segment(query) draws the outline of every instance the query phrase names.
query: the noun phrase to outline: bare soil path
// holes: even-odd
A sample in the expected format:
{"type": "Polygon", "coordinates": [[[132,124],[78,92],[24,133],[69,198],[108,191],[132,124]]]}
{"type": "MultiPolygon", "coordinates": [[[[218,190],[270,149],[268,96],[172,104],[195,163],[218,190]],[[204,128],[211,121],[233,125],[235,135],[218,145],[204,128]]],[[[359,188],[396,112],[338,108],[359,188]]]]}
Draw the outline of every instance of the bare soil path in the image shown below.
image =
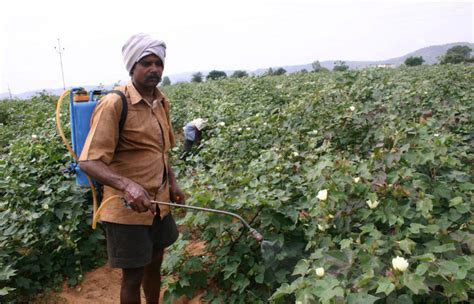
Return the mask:
{"type": "MultiPolygon", "coordinates": [[[[82,282],[74,287],[69,287],[65,282],[61,291],[56,293],[50,293],[39,297],[32,303],[37,304],[88,304],[92,303],[103,304],[115,304],[120,302],[119,300],[121,280],[121,269],[113,269],[106,265],[87,273],[86,273],[82,282]]],[[[186,251],[192,255],[200,255],[204,253],[205,245],[203,241],[191,241],[187,247],[186,251]]],[[[191,300],[183,296],[172,304],[201,304],[205,303],[200,299],[204,296],[204,292],[196,292],[196,296],[191,300]]],[[[165,289],[162,289],[159,303],[163,303],[163,296],[165,289]]],[[[145,303],[144,296],[142,292],[142,303],[145,303]]]]}

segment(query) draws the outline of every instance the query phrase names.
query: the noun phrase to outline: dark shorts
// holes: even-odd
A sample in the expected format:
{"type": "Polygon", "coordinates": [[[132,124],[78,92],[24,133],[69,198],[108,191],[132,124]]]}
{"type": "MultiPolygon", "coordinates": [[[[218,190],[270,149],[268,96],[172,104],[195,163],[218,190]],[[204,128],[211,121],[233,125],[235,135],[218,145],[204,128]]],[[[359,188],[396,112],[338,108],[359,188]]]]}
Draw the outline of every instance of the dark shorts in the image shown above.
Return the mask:
{"type": "Polygon", "coordinates": [[[171,245],[177,240],[179,233],[175,221],[170,213],[163,220],[157,215],[154,219],[152,226],[140,225],[128,225],[106,222],[105,227],[107,243],[108,260],[111,267],[116,268],[136,268],[146,266],[151,262],[154,249],[163,249],[171,245]]]}

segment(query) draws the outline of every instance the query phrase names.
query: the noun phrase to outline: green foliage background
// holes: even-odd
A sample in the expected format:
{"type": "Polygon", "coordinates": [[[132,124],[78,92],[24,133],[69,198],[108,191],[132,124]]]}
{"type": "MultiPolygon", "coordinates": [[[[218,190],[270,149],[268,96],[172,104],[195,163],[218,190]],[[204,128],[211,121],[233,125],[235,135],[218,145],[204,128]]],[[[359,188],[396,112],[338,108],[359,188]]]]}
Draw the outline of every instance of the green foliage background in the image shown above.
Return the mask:
{"type": "MultiPolygon", "coordinates": [[[[174,161],[181,183],[190,195],[189,204],[228,210],[243,215],[257,229],[273,244],[262,252],[259,244],[246,235],[240,238],[241,224],[221,215],[188,212],[181,222],[199,231],[207,244],[208,255],[193,257],[178,254],[168,255],[166,265],[170,273],[179,274],[168,290],[167,299],[200,288],[207,289],[207,299],[212,303],[315,303],[319,302],[356,303],[423,303],[466,301],[473,296],[474,239],[473,230],[473,133],[474,67],[458,65],[454,66],[424,66],[407,69],[369,69],[347,72],[294,74],[287,76],[224,80],[197,85],[183,84],[167,88],[166,92],[172,103],[175,128],[197,117],[209,118],[210,125],[204,132],[203,147],[185,161],[174,161]],[[391,262],[398,255],[409,261],[409,269],[403,273],[393,270],[391,262]],[[370,199],[380,201],[379,207],[371,210],[365,202],[370,199]],[[328,200],[317,200],[318,191],[328,189],[328,200]],[[314,272],[319,266],[326,270],[322,279],[314,272]]],[[[189,236],[186,232],[174,248],[178,253],[185,245],[189,236]]]]}
{"type": "MultiPolygon", "coordinates": [[[[73,178],[62,173],[71,159],[65,147],[56,132],[55,125],[55,108],[57,98],[42,93],[30,100],[25,101],[13,100],[0,100],[0,117],[7,117],[0,124],[0,287],[0,302],[25,302],[31,296],[41,291],[58,286],[67,278],[72,285],[81,280],[83,272],[104,263],[104,247],[100,230],[93,231],[90,227],[91,219],[91,203],[87,192],[76,187],[73,178]]],[[[68,115],[62,118],[66,134],[70,133],[67,127],[68,115]]],[[[68,112],[65,105],[64,114],[68,112]]]]}
{"type": "MultiPolygon", "coordinates": [[[[183,83],[163,88],[172,102],[172,116],[175,129],[179,132],[184,123],[198,117],[207,118],[210,122],[203,135],[202,146],[185,160],[178,160],[180,146],[173,151],[173,164],[180,183],[189,194],[187,204],[228,210],[242,215],[270,242],[263,248],[244,232],[240,223],[222,215],[175,211],[180,223],[188,227],[166,257],[164,269],[176,278],[168,283],[167,301],[200,288],[207,289],[207,300],[211,303],[422,303],[466,301],[473,296],[474,261],[473,192],[473,133],[474,67],[466,65],[451,65],[392,69],[369,69],[332,73],[299,73],[283,76],[234,78],[203,83],[183,83]],[[207,243],[208,254],[190,257],[182,250],[195,234],[207,243]],[[391,260],[400,255],[409,261],[406,272],[393,271],[391,260]],[[318,200],[317,193],[328,189],[328,200],[318,200]],[[371,210],[366,203],[370,199],[381,203],[371,210]],[[324,277],[317,276],[315,268],[325,268],[324,277]]],[[[81,279],[81,273],[104,262],[104,246],[101,232],[90,230],[91,202],[87,192],[74,186],[74,179],[62,173],[71,159],[56,133],[54,118],[55,98],[42,94],[29,101],[0,101],[0,302],[20,302],[46,288],[57,286],[68,276],[72,284],[81,279]]],[[[63,126],[67,125],[67,109],[63,109],[63,126]]]]}
{"type": "Polygon", "coordinates": [[[454,46],[447,50],[446,54],[441,57],[440,63],[443,64],[457,64],[465,62],[474,62],[474,57],[471,56],[472,49],[469,46],[465,45],[456,45],[458,46],[454,46]]]}

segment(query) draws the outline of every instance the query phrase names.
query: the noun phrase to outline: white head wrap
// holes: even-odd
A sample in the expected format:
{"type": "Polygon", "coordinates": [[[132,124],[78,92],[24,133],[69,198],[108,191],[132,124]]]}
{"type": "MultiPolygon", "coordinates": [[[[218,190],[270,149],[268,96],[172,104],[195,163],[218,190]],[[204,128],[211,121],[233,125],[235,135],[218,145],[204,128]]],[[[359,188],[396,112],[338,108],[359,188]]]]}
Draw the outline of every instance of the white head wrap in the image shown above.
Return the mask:
{"type": "Polygon", "coordinates": [[[147,34],[143,33],[139,33],[129,38],[122,48],[123,59],[127,70],[130,73],[135,63],[144,57],[149,55],[154,54],[159,57],[162,61],[164,66],[166,54],[166,45],[164,41],[154,38],[147,34]]]}
{"type": "Polygon", "coordinates": [[[207,124],[207,120],[200,118],[198,118],[191,121],[186,125],[188,125],[192,126],[198,129],[198,130],[202,130],[207,124]]]}
{"type": "Polygon", "coordinates": [[[196,137],[196,129],[200,131],[205,127],[207,123],[207,119],[198,118],[189,122],[183,127],[185,140],[186,139],[191,141],[195,141],[196,137]]]}

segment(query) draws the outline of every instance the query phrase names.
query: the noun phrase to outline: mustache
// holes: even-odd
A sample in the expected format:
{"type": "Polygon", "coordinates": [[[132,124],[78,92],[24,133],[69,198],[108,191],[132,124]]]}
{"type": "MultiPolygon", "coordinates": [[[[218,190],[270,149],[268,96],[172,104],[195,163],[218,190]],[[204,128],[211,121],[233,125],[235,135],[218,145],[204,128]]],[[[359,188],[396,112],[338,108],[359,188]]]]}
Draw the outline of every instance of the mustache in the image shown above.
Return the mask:
{"type": "Polygon", "coordinates": [[[160,75],[156,74],[150,74],[145,77],[145,81],[153,80],[157,80],[155,81],[161,82],[162,79],[160,75]]]}

